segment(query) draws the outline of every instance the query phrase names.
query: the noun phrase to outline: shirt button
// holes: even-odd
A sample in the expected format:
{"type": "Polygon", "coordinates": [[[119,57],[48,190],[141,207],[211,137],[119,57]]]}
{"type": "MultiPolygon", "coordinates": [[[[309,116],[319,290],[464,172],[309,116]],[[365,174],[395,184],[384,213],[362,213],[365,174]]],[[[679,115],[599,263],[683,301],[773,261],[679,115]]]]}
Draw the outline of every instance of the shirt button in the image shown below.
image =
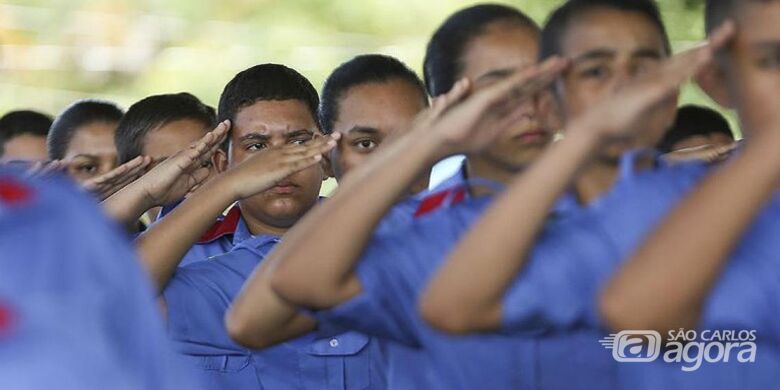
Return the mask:
{"type": "Polygon", "coordinates": [[[339,346],[339,342],[336,338],[330,340],[329,345],[334,348],[339,346]]]}

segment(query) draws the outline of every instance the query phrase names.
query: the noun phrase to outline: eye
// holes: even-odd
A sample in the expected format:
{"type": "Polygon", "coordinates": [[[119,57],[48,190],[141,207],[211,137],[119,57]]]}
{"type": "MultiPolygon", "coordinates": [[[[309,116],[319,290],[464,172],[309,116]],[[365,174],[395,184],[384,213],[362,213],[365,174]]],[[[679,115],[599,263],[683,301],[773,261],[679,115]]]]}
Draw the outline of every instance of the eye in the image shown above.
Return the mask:
{"type": "Polygon", "coordinates": [[[361,151],[365,152],[370,151],[377,147],[378,143],[373,140],[369,139],[361,139],[363,140],[358,140],[353,143],[353,146],[361,151]]]}
{"type": "Polygon", "coordinates": [[[257,151],[262,150],[268,148],[268,145],[265,143],[253,143],[249,145],[248,145],[246,149],[249,151],[257,151]]]}
{"type": "Polygon", "coordinates": [[[84,174],[90,174],[88,175],[96,174],[98,170],[98,166],[94,164],[84,164],[76,167],[76,171],[79,173],[84,174]]]}
{"type": "Polygon", "coordinates": [[[294,139],[290,140],[291,145],[292,144],[299,145],[303,145],[307,143],[308,139],[294,139]]]}
{"type": "Polygon", "coordinates": [[[202,168],[211,169],[213,165],[211,161],[206,161],[201,164],[201,166],[202,168]]]}
{"type": "Polygon", "coordinates": [[[775,53],[769,53],[765,55],[760,57],[758,63],[761,68],[769,69],[780,68],[780,52],[775,53]]]}
{"type": "Polygon", "coordinates": [[[593,79],[603,79],[609,75],[609,70],[606,66],[600,65],[595,66],[591,66],[586,68],[580,72],[580,76],[584,78],[593,79]]]}

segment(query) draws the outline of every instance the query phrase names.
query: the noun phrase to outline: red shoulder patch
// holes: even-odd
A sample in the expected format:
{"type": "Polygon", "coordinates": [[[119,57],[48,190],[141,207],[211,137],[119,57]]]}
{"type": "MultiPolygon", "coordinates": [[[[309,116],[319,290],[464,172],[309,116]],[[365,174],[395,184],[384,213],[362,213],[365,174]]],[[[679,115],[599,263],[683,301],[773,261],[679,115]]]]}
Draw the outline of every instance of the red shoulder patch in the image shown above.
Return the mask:
{"type": "Polygon", "coordinates": [[[215,223],[200,239],[197,243],[202,244],[208,243],[224,236],[234,234],[240,220],[241,216],[240,208],[236,205],[231,208],[225,217],[215,223]]]}
{"type": "Polygon", "coordinates": [[[22,183],[15,179],[6,177],[7,178],[0,178],[0,202],[6,203],[10,205],[18,205],[26,203],[32,199],[34,192],[32,188],[22,183]]]}
{"type": "Polygon", "coordinates": [[[461,186],[455,187],[431,194],[423,199],[414,214],[414,218],[418,218],[424,216],[448,206],[456,205],[466,199],[466,189],[461,186]]]}

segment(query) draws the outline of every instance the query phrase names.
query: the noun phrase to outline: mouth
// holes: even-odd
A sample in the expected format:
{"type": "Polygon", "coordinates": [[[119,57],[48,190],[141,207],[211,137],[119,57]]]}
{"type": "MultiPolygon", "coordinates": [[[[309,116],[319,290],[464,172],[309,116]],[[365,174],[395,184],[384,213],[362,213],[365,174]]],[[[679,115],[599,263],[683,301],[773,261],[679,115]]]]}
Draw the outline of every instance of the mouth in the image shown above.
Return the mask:
{"type": "Polygon", "coordinates": [[[288,195],[293,193],[298,190],[299,186],[292,182],[288,181],[284,181],[279,183],[273,187],[269,190],[270,192],[278,195],[288,195]]]}
{"type": "Polygon", "coordinates": [[[521,133],[514,135],[511,139],[518,141],[523,144],[528,145],[544,144],[548,143],[552,136],[551,132],[547,131],[543,129],[532,129],[534,130],[525,131],[521,133]]]}

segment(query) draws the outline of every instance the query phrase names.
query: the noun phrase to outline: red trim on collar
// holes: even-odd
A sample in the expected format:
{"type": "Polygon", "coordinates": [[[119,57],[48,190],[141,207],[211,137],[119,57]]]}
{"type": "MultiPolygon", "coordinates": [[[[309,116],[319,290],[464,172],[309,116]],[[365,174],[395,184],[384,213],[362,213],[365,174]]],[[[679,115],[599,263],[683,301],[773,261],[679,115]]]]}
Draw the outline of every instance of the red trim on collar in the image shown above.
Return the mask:
{"type": "Polygon", "coordinates": [[[34,192],[32,188],[20,182],[15,179],[7,177],[0,179],[0,202],[6,203],[10,205],[21,205],[31,200],[34,192]]]}
{"type": "Polygon", "coordinates": [[[448,206],[453,206],[465,200],[466,196],[466,191],[464,187],[459,186],[435,193],[424,198],[417,209],[414,214],[414,218],[418,218],[429,214],[448,206]],[[447,202],[448,198],[451,201],[447,202]]]}
{"type": "Polygon", "coordinates": [[[228,211],[227,215],[216,222],[199,240],[196,244],[204,244],[209,243],[217,239],[225,236],[234,234],[241,218],[241,212],[239,206],[234,206],[228,211]]]}

